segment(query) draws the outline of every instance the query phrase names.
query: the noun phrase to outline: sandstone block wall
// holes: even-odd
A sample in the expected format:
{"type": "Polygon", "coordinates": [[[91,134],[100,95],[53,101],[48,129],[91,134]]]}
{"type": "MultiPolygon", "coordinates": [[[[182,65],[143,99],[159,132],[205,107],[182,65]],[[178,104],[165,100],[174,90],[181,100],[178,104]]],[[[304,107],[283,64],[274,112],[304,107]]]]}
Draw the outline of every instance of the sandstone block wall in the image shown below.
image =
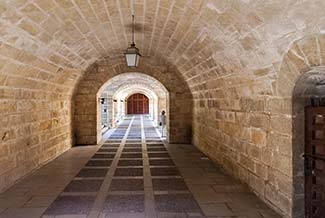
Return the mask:
{"type": "Polygon", "coordinates": [[[36,57],[23,50],[18,49],[4,43],[0,42],[0,153],[0,192],[4,190],[13,184],[19,179],[53,159],[71,147],[72,143],[72,123],[71,119],[72,115],[71,100],[73,87],[79,76],[79,72],[71,69],[64,70],[57,65],[36,57]]]}
{"type": "Polygon", "coordinates": [[[293,104],[300,104],[293,98],[295,86],[301,75],[322,64],[325,60],[322,55],[325,54],[325,48],[322,44],[325,38],[320,35],[305,38],[294,43],[285,55],[281,64],[275,64],[271,67],[257,70],[247,74],[245,78],[240,78],[236,76],[221,79],[224,83],[233,84],[227,88],[227,93],[212,89],[214,84],[219,84],[217,80],[213,83],[206,83],[205,92],[216,94],[210,99],[203,99],[198,94],[194,94],[193,142],[215,161],[223,166],[229,172],[249,185],[254,192],[286,217],[304,217],[304,161],[302,157],[304,150],[304,131],[302,127],[303,114],[299,116],[300,122],[293,122],[298,113],[304,108],[300,105],[299,110],[293,108],[293,104]],[[263,75],[259,80],[253,79],[252,75],[263,75]],[[241,90],[246,90],[250,93],[244,96],[241,90]]]}

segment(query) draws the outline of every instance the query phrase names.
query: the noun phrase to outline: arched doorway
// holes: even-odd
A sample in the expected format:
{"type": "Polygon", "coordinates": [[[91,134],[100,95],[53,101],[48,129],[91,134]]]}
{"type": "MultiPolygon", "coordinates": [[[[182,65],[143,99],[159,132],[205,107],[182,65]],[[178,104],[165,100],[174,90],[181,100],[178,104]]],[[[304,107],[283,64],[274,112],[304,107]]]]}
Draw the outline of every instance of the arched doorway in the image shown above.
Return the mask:
{"type": "MultiPolygon", "coordinates": [[[[125,115],[132,114],[146,114],[150,120],[154,123],[155,126],[159,126],[159,113],[162,111],[166,111],[167,115],[166,136],[166,140],[170,140],[170,121],[169,117],[170,111],[169,109],[171,104],[170,99],[169,92],[163,84],[155,78],[145,74],[136,72],[124,73],[117,75],[106,81],[98,91],[97,94],[97,99],[107,98],[106,104],[107,112],[105,117],[101,112],[101,103],[98,99],[97,105],[97,120],[100,122],[103,118],[108,120],[108,124],[113,128],[117,127],[122,120],[125,119],[125,115]],[[128,99],[135,94],[144,94],[146,103],[143,107],[144,111],[133,111],[128,111],[128,99]]],[[[102,140],[106,132],[104,128],[103,130],[97,123],[97,141],[102,140]]],[[[179,110],[172,113],[178,114],[179,110]]],[[[135,99],[139,100],[140,96],[135,99]]]]}
{"type": "Polygon", "coordinates": [[[149,112],[149,101],[148,97],[143,94],[139,93],[138,93],[131,95],[127,100],[127,114],[148,114],[149,112]]]}
{"type": "Polygon", "coordinates": [[[325,141],[323,135],[325,131],[325,125],[323,122],[325,115],[325,69],[316,67],[311,70],[301,75],[296,83],[293,94],[293,143],[294,147],[293,152],[294,180],[294,194],[295,206],[293,210],[293,217],[301,217],[301,215],[311,218],[323,217],[321,215],[325,213],[324,200],[325,193],[324,189],[325,186],[323,176],[325,168],[325,141]]]}
{"type": "MultiPolygon", "coordinates": [[[[164,110],[166,111],[167,117],[166,133],[168,142],[173,143],[190,143],[191,137],[192,111],[192,95],[187,84],[178,74],[177,69],[171,68],[167,71],[160,71],[166,68],[157,67],[161,65],[155,65],[149,66],[144,63],[134,73],[134,69],[127,68],[124,63],[117,64],[113,67],[105,61],[99,61],[88,69],[84,76],[79,83],[74,96],[74,126],[75,144],[79,145],[100,143],[103,138],[101,120],[101,94],[105,91],[107,100],[107,107],[111,106],[112,109],[118,109],[117,105],[127,102],[115,95],[116,98],[110,98],[124,85],[143,84],[157,95],[156,107],[158,112],[164,110]],[[174,119],[169,119],[171,115],[174,119]]],[[[116,111],[112,110],[113,112],[108,114],[108,118],[113,117],[116,111]]],[[[116,123],[115,119],[111,121],[116,123]]]]}

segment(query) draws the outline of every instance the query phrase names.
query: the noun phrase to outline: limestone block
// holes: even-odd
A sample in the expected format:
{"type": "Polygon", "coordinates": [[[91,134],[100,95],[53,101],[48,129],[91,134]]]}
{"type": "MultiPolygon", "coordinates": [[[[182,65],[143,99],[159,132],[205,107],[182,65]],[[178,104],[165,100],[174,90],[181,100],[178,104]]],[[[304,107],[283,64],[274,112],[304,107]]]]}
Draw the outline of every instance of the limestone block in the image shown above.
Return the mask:
{"type": "Polygon", "coordinates": [[[272,160],[272,167],[273,167],[289,177],[293,176],[292,175],[292,161],[290,157],[282,155],[278,153],[274,153],[272,160]]]}
{"type": "Polygon", "coordinates": [[[304,40],[299,41],[299,45],[300,45],[302,51],[306,57],[309,65],[312,67],[315,66],[319,66],[321,62],[320,54],[318,48],[318,41],[316,37],[312,37],[304,40]]]}

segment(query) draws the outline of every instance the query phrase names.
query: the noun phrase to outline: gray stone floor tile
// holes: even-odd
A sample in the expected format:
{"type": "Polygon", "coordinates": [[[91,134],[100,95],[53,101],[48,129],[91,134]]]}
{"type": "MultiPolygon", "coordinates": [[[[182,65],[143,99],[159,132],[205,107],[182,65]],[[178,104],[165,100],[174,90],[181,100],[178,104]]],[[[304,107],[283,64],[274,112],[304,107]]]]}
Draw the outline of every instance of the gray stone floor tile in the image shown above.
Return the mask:
{"type": "Polygon", "coordinates": [[[117,148],[121,145],[119,144],[104,144],[100,147],[105,149],[108,148],[113,148],[111,149],[116,148],[117,148]]]}
{"type": "Polygon", "coordinates": [[[88,214],[95,200],[95,197],[91,196],[59,196],[51,205],[46,211],[45,214],[48,215],[73,215],[88,214]]]}
{"type": "Polygon", "coordinates": [[[195,194],[198,193],[204,194],[215,193],[215,192],[211,185],[202,184],[202,185],[195,184],[191,184],[187,183],[188,186],[191,192],[195,194]]]}
{"type": "Polygon", "coordinates": [[[200,213],[201,211],[200,207],[192,196],[193,195],[187,194],[168,194],[164,195],[155,195],[156,210],[160,212],[183,212],[192,213],[190,212],[196,213],[200,213]]]}
{"type": "Polygon", "coordinates": [[[121,158],[142,158],[142,153],[122,153],[121,156],[121,158]]]}
{"type": "Polygon", "coordinates": [[[26,194],[27,195],[19,196],[9,196],[7,195],[1,196],[0,201],[0,208],[4,208],[6,209],[10,207],[14,207],[18,208],[23,206],[29,200],[31,196],[26,194]]]}
{"type": "Polygon", "coordinates": [[[140,147],[138,148],[125,148],[123,149],[123,153],[130,152],[142,152],[142,148],[140,147]]]}
{"type": "Polygon", "coordinates": [[[109,168],[104,169],[88,168],[83,168],[85,169],[81,169],[81,170],[77,175],[76,177],[86,178],[87,177],[105,177],[107,173],[108,169],[109,168]]]}
{"type": "Polygon", "coordinates": [[[145,209],[144,204],[144,195],[108,195],[105,201],[104,206],[103,212],[107,214],[112,213],[139,213],[144,212],[145,209]]]}
{"type": "Polygon", "coordinates": [[[194,176],[192,177],[185,177],[185,180],[187,184],[198,185],[214,185],[215,183],[215,181],[214,180],[210,178],[207,178],[194,176]]]}
{"type": "Polygon", "coordinates": [[[199,204],[218,203],[227,203],[232,202],[232,199],[226,193],[222,193],[206,192],[197,192],[193,193],[194,197],[197,201],[199,204]]]}
{"type": "Polygon", "coordinates": [[[152,177],[153,176],[179,176],[180,174],[176,167],[161,167],[157,168],[152,168],[150,169],[152,177]]]}
{"type": "Polygon", "coordinates": [[[111,165],[112,161],[113,160],[89,160],[86,165],[87,166],[96,166],[109,167],[111,165]]]}
{"type": "Polygon", "coordinates": [[[143,168],[117,168],[115,172],[114,176],[128,176],[132,177],[137,176],[143,176],[143,168]]]}
{"type": "Polygon", "coordinates": [[[115,154],[111,153],[97,153],[93,155],[92,159],[113,159],[115,156],[115,154]]]}
{"type": "Polygon", "coordinates": [[[91,179],[93,180],[72,180],[69,184],[64,190],[64,192],[95,192],[99,191],[101,185],[103,181],[104,180],[97,180],[91,179]]]}
{"type": "Polygon", "coordinates": [[[127,148],[141,148],[142,146],[142,144],[136,144],[133,143],[129,144],[125,144],[124,147],[127,148]]]}
{"type": "Polygon", "coordinates": [[[200,204],[200,206],[203,212],[206,216],[227,217],[234,216],[235,214],[228,208],[226,204],[222,203],[209,203],[207,204],[200,204]]]}
{"type": "Polygon", "coordinates": [[[117,148],[111,148],[103,147],[99,149],[98,152],[112,152],[113,153],[117,151],[117,148]]]}
{"type": "Polygon", "coordinates": [[[167,152],[165,153],[148,153],[149,158],[170,158],[169,154],[167,152]]]}
{"type": "Polygon", "coordinates": [[[147,142],[147,147],[150,148],[165,148],[163,144],[148,144],[147,142]]]}
{"type": "Polygon", "coordinates": [[[154,179],[152,180],[153,186],[154,191],[166,191],[175,190],[179,191],[188,190],[188,188],[185,183],[183,179],[154,179]]]}
{"type": "Polygon", "coordinates": [[[38,207],[34,208],[34,207],[32,208],[11,208],[6,210],[2,213],[0,214],[0,218],[37,218],[41,216],[44,212],[46,209],[46,207],[38,207]]]}
{"type": "Polygon", "coordinates": [[[140,144],[141,142],[141,140],[139,140],[127,139],[126,143],[131,144],[140,144]]]}
{"type": "Polygon", "coordinates": [[[101,214],[103,215],[98,218],[146,218],[146,214],[144,212],[140,213],[134,212],[130,212],[128,213],[115,213],[101,214]]]}
{"type": "Polygon", "coordinates": [[[148,152],[159,151],[167,151],[165,147],[159,147],[161,146],[157,147],[149,147],[147,148],[148,152]]]}
{"type": "Polygon", "coordinates": [[[109,191],[143,191],[144,189],[144,184],[142,179],[113,179],[109,188],[109,191]]]}
{"type": "Polygon", "coordinates": [[[131,160],[119,160],[118,165],[119,166],[143,166],[143,161],[142,159],[138,160],[135,159],[131,160]]]}
{"type": "Polygon", "coordinates": [[[43,207],[47,208],[53,202],[57,196],[55,195],[53,196],[34,196],[29,199],[23,206],[24,207],[40,208],[43,207]]]}

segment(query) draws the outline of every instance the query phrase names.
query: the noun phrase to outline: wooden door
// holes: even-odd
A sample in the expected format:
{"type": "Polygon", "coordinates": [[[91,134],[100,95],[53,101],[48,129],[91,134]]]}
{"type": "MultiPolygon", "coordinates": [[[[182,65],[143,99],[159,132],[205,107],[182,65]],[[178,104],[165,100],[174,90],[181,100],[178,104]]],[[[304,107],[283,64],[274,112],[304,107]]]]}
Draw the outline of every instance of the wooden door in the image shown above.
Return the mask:
{"type": "Polygon", "coordinates": [[[149,100],[145,95],[138,93],[130,96],[127,101],[127,113],[130,114],[148,114],[149,112],[149,100]]]}
{"type": "Polygon", "coordinates": [[[307,107],[305,110],[305,129],[306,127],[305,136],[305,200],[306,218],[325,218],[325,107],[307,107]]]}

